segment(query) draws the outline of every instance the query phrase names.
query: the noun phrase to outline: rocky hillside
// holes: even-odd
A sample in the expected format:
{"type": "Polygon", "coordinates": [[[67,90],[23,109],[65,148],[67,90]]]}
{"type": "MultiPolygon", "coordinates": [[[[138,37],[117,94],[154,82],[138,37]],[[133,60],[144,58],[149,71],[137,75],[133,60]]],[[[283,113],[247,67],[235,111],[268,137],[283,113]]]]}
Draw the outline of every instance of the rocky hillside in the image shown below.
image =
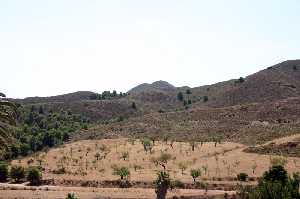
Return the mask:
{"type": "Polygon", "coordinates": [[[264,142],[274,138],[281,137],[300,132],[300,97],[290,98],[273,102],[255,103],[244,105],[240,105],[221,108],[191,108],[187,110],[162,113],[152,113],[139,117],[130,118],[127,120],[111,124],[102,124],[74,136],[73,139],[100,138],[133,137],[141,138],[144,137],[153,137],[157,139],[162,139],[167,136],[171,139],[181,141],[181,140],[190,141],[196,140],[203,141],[211,141],[218,139],[237,142],[251,145],[264,142]]]}

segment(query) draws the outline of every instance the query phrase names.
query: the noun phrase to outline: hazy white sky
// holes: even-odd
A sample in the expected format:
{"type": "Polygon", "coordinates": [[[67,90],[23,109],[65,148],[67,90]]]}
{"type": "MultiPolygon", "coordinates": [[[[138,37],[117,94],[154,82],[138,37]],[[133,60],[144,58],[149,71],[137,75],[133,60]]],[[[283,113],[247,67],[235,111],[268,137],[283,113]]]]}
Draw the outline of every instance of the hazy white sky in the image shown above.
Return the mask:
{"type": "Polygon", "coordinates": [[[0,91],[6,93],[8,97],[47,96],[82,90],[87,90],[99,92],[106,90],[126,91],[137,84],[159,80],[165,80],[177,86],[198,86],[248,75],[269,66],[288,59],[299,59],[300,47],[300,0],[294,0],[150,0],[11,0],[0,0],[0,91]]]}

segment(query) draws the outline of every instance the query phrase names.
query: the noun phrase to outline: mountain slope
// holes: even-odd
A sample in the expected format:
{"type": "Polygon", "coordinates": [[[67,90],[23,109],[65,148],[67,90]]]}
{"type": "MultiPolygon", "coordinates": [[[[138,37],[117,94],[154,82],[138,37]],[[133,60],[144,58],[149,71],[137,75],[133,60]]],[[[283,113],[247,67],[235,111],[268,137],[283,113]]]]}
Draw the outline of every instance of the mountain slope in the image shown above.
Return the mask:
{"type": "Polygon", "coordinates": [[[67,102],[85,100],[89,100],[91,95],[96,93],[88,91],[77,91],[77,92],[60,95],[47,97],[30,97],[22,99],[15,99],[18,103],[27,104],[41,103],[60,102],[67,102]]]}
{"type": "Polygon", "coordinates": [[[244,82],[240,82],[236,83],[228,90],[221,95],[216,97],[216,100],[209,104],[214,106],[221,107],[240,104],[259,102],[271,101],[283,99],[290,97],[295,97],[300,96],[300,60],[293,60],[291,61],[286,61],[263,70],[256,73],[247,77],[244,82]]]}

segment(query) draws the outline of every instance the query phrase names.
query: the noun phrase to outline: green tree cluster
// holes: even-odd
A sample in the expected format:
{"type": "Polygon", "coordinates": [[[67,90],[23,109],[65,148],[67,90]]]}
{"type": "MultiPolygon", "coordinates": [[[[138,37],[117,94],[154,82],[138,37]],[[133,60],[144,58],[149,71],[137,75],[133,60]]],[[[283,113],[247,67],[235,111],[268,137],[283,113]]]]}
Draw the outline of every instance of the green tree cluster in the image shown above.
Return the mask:
{"type": "Polygon", "coordinates": [[[15,133],[16,142],[10,145],[3,159],[15,158],[19,156],[25,156],[34,152],[41,150],[46,147],[51,147],[59,145],[66,141],[68,141],[71,134],[76,131],[83,128],[87,128],[89,121],[87,118],[79,114],[73,114],[69,111],[61,111],[55,112],[50,110],[46,110],[45,107],[41,106],[38,109],[34,106],[29,107],[25,106],[26,107],[19,107],[18,112],[18,121],[19,125],[15,133]]]}
{"type": "Polygon", "coordinates": [[[259,181],[258,185],[254,188],[250,187],[241,187],[241,190],[239,191],[239,195],[241,199],[300,199],[299,189],[299,185],[300,179],[299,174],[293,174],[293,177],[288,176],[287,172],[282,165],[273,165],[269,170],[265,172],[263,176],[259,181]]]}

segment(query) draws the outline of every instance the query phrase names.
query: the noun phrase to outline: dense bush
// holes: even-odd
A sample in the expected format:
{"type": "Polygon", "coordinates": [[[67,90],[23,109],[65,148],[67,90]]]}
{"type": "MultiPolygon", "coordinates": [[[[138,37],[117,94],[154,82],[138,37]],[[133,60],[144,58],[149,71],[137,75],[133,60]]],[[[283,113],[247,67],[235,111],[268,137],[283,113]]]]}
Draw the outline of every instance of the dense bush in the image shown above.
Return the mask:
{"type": "Polygon", "coordinates": [[[11,179],[12,179],[16,182],[20,182],[21,180],[25,178],[25,171],[24,167],[20,166],[12,166],[10,171],[10,175],[11,179]]]}
{"type": "Polygon", "coordinates": [[[8,175],[9,174],[8,171],[8,165],[6,163],[2,162],[0,162],[0,182],[3,182],[7,181],[8,175]]]}
{"type": "Polygon", "coordinates": [[[256,187],[252,188],[253,187],[241,187],[240,192],[239,190],[239,195],[241,199],[300,199],[299,186],[300,178],[298,174],[293,174],[293,177],[288,176],[287,172],[282,165],[276,165],[271,167],[269,171],[266,171],[256,187]]]}
{"type": "Polygon", "coordinates": [[[39,169],[35,167],[30,167],[29,169],[28,167],[27,175],[27,179],[30,183],[32,185],[39,185],[41,184],[42,176],[42,175],[39,169]]]}

